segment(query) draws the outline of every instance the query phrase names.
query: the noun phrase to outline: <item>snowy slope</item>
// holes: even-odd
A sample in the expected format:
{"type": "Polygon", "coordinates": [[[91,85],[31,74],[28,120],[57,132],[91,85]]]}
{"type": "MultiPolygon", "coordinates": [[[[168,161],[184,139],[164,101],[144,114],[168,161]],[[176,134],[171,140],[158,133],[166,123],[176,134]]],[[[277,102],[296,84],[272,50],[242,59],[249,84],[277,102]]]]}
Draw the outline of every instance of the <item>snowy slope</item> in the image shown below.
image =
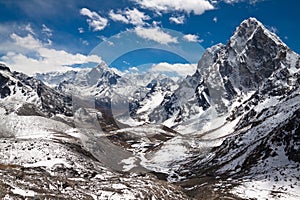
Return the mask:
{"type": "Polygon", "coordinates": [[[0,138],[0,153],[1,157],[0,172],[0,183],[1,187],[0,199],[7,199],[43,198],[52,199],[133,199],[156,199],[160,198],[183,199],[187,199],[185,195],[181,192],[179,187],[174,186],[158,180],[153,176],[146,174],[145,175],[129,173],[125,174],[114,171],[106,167],[100,162],[94,159],[90,154],[75,143],[65,142],[61,140],[53,141],[42,139],[29,140],[11,139],[6,139],[0,138]]]}
{"type": "Polygon", "coordinates": [[[3,64],[1,69],[0,67],[0,107],[4,107],[7,113],[15,112],[21,115],[42,115],[51,116],[57,114],[72,115],[71,110],[71,98],[60,93],[55,90],[48,87],[43,83],[34,78],[28,76],[24,74],[17,72],[11,72],[8,67],[6,70],[3,64]]]}
{"type": "MultiPolygon", "coordinates": [[[[196,176],[200,177],[206,174],[213,174],[214,177],[223,177],[215,182],[215,188],[226,190],[243,198],[272,199],[299,199],[300,195],[299,165],[300,159],[299,155],[300,139],[299,123],[300,115],[300,92],[299,87],[288,96],[282,98],[278,101],[274,101],[273,97],[267,98],[256,106],[252,106],[251,110],[240,120],[235,132],[240,132],[226,139],[220,146],[216,148],[204,159],[196,159],[187,165],[192,177],[196,176]]],[[[187,170],[184,167],[183,171],[187,170]]]]}
{"type": "MultiPolygon", "coordinates": [[[[106,138],[105,134],[108,130],[112,130],[104,114],[92,107],[81,107],[80,100],[65,102],[66,96],[48,87],[41,82],[20,73],[12,72],[5,66],[0,65],[0,90],[1,94],[0,105],[0,158],[0,199],[7,199],[44,198],[51,199],[152,199],[164,198],[179,199],[187,199],[186,195],[181,191],[180,187],[159,180],[145,169],[139,163],[132,163],[133,157],[131,152],[127,151],[106,138]],[[102,131],[102,127],[106,127],[106,132],[102,131]],[[65,112],[68,108],[72,113],[65,112]]],[[[161,130],[164,135],[166,133],[161,128],[152,130],[161,130]]]]}
{"type": "Polygon", "coordinates": [[[0,197],[4,198],[43,197],[70,199],[184,199],[188,198],[207,199],[300,199],[299,165],[300,161],[300,120],[300,56],[287,47],[279,38],[268,30],[253,17],[242,22],[225,45],[219,44],[206,50],[199,63],[195,74],[177,82],[166,76],[149,73],[120,75],[102,63],[96,68],[74,72],[41,74],[36,76],[56,88],[51,89],[39,81],[20,73],[10,71],[4,65],[0,65],[0,133],[3,137],[0,141],[0,197]],[[175,186],[170,182],[176,182],[180,187],[175,186]],[[67,96],[73,94],[73,99],[67,96]]]}
{"type": "MultiPolygon", "coordinates": [[[[162,105],[155,110],[150,116],[150,119],[161,122],[175,129],[180,132],[191,133],[195,133],[204,128],[207,123],[216,118],[226,118],[230,111],[243,101],[247,100],[252,93],[258,90],[261,85],[269,78],[277,75],[279,70],[283,71],[286,70],[291,73],[298,72],[296,66],[299,65],[299,56],[291,50],[276,36],[267,29],[259,22],[253,18],[249,18],[241,23],[232,36],[226,45],[220,44],[207,49],[198,64],[197,72],[192,76],[183,81],[174,93],[164,98],[162,105]]],[[[224,120],[220,119],[218,124],[215,123],[214,128],[220,127],[224,124],[224,120]]],[[[287,84],[294,84],[295,80],[291,77],[287,84]]]]}
{"type": "MultiPolygon", "coordinates": [[[[201,183],[206,177],[212,196],[213,191],[223,194],[229,194],[248,199],[300,199],[299,169],[300,155],[299,149],[300,141],[299,117],[300,105],[300,64],[299,66],[300,56],[291,50],[274,35],[264,28],[262,24],[251,18],[242,23],[223,50],[222,58],[228,52],[236,56],[231,56],[227,64],[218,66],[225,68],[224,72],[237,94],[248,93],[248,97],[239,102],[233,102],[225,114],[227,123],[231,124],[236,121],[228,136],[221,145],[211,150],[209,154],[192,160],[179,170],[181,175],[189,177],[183,185],[190,185],[189,181],[196,179],[201,183]],[[249,73],[242,74],[238,70],[247,70],[249,73]],[[233,73],[226,73],[227,69],[233,73]]],[[[208,185],[195,185],[189,192],[197,197],[196,192],[208,188],[208,185]]],[[[221,137],[221,132],[217,129],[207,133],[204,137],[215,135],[216,131],[221,137]]]]}

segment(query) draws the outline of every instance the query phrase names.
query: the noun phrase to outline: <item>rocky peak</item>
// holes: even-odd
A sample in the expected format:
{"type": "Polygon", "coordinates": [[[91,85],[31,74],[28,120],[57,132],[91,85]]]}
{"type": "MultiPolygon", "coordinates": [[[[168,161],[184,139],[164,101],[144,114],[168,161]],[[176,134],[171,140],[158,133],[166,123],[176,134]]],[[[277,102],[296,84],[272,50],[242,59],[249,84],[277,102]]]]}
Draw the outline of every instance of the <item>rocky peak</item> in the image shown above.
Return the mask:
{"type": "Polygon", "coordinates": [[[231,47],[240,53],[248,47],[246,46],[252,43],[254,42],[252,41],[263,40],[267,40],[275,45],[278,45],[286,47],[286,46],[275,34],[270,31],[260,22],[255,18],[251,17],[251,18],[244,20],[236,29],[234,33],[230,39],[227,45],[231,47]]]}
{"type": "Polygon", "coordinates": [[[99,72],[103,72],[108,71],[110,70],[106,63],[105,62],[101,62],[96,66],[98,67],[93,68],[91,71],[95,70],[99,72]]]}
{"type": "Polygon", "coordinates": [[[3,106],[7,113],[16,113],[20,115],[36,115],[38,112],[38,115],[52,116],[56,114],[63,114],[68,116],[72,116],[71,102],[71,98],[60,93],[53,89],[48,87],[42,82],[34,78],[19,72],[10,72],[9,68],[4,65],[0,65],[0,107],[3,106]]]}
{"type": "Polygon", "coordinates": [[[87,77],[88,84],[92,86],[93,85],[97,84],[99,86],[104,84],[104,82],[106,82],[112,85],[116,84],[117,83],[117,79],[121,77],[113,71],[113,70],[109,68],[105,62],[101,62],[98,66],[94,68],[88,73],[86,79],[87,77]]]}
{"type": "Polygon", "coordinates": [[[271,74],[280,68],[287,59],[287,55],[292,52],[275,34],[270,31],[260,22],[254,18],[250,18],[244,21],[237,28],[227,44],[218,55],[217,63],[221,66],[218,67],[222,77],[229,81],[235,88],[242,91],[257,90],[262,81],[271,76],[271,74]]]}
{"type": "MultiPolygon", "coordinates": [[[[255,91],[260,90],[263,85],[280,71],[297,71],[297,63],[300,63],[299,56],[286,46],[275,34],[270,31],[260,22],[254,18],[250,18],[245,20],[239,25],[226,45],[222,44],[218,44],[206,50],[198,63],[197,70],[194,75],[188,77],[179,83],[179,87],[172,95],[166,96],[162,104],[163,108],[159,108],[159,119],[168,120],[173,118],[180,119],[177,124],[175,121],[172,125],[176,125],[189,120],[195,116],[205,112],[211,108],[209,112],[214,109],[218,115],[225,115],[238,100],[255,91]],[[191,107],[197,108],[195,112],[191,114],[190,110],[186,109],[191,107]]],[[[269,90],[274,90],[278,79],[274,78],[269,84],[269,90]]],[[[292,74],[289,82],[295,82],[296,79],[292,74]]],[[[201,124],[205,117],[199,119],[197,124],[201,124]]],[[[209,117],[209,113],[204,115],[209,117]]]]}
{"type": "Polygon", "coordinates": [[[0,64],[0,70],[5,71],[11,72],[9,68],[9,66],[8,68],[5,64],[1,63],[0,64]]]}

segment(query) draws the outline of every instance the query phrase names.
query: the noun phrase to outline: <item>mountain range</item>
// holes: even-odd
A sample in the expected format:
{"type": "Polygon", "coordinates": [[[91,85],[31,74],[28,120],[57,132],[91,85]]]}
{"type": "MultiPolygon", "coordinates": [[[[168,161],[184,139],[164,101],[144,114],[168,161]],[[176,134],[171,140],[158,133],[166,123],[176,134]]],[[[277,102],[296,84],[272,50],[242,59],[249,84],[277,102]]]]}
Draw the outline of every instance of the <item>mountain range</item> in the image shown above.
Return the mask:
{"type": "Polygon", "coordinates": [[[0,152],[1,156],[0,173],[0,197],[6,199],[38,198],[61,199],[246,199],[300,199],[300,192],[300,102],[300,56],[292,50],[255,18],[248,18],[238,26],[226,44],[218,44],[206,50],[198,63],[197,69],[194,74],[178,80],[165,75],[152,73],[138,74],[122,74],[102,63],[95,68],[64,72],[55,72],[40,74],[30,77],[19,72],[12,72],[6,65],[0,64],[0,152]]]}

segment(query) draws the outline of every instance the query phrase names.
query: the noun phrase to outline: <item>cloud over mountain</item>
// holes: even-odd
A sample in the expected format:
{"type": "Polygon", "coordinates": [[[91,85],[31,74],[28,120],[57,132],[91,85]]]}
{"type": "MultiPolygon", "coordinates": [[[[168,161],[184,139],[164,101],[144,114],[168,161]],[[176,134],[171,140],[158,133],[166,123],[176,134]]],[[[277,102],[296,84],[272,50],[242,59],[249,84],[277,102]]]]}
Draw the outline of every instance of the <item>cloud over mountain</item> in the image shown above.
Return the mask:
{"type": "Polygon", "coordinates": [[[12,41],[10,42],[11,49],[6,54],[1,57],[1,60],[10,66],[14,70],[21,71],[28,74],[32,74],[38,72],[45,72],[57,70],[60,71],[69,69],[73,65],[78,64],[82,64],[90,62],[98,63],[102,61],[101,58],[95,55],[91,55],[87,56],[79,53],[73,54],[68,52],[64,50],[59,50],[52,48],[48,43],[44,43],[33,36],[34,35],[29,34],[23,37],[14,33],[10,35],[12,41]]]}

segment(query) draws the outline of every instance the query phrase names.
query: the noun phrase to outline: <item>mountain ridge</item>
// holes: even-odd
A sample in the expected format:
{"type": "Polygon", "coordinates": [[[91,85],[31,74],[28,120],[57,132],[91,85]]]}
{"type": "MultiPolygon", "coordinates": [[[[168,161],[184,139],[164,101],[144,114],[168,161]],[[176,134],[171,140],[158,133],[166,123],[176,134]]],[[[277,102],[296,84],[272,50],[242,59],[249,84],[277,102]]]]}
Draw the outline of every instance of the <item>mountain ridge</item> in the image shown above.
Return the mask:
{"type": "MultiPolygon", "coordinates": [[[[300,101],[300,56],[289,48],[276,36],[268,30],[255,17],[243,21],[226,44],[219,44],[207,49],[200,60],[195,73],[177,82],[164,76],[142,75],[132,75],[127,78],[116,74],[105,66],[77,73],[71,73],[66,77],[44,77],[50,85],[51,80],[56,81],[57,91],[48,87],[37,80],[17,72],[11,72],[5,65],[0,65],[0,108],[1,126],[0,133],[7,133],[0,143],[3,147],[0,151],[5,163],[28,166],[28,170],[34,170],[30,166],[40,165],[45,162],[46,156],[35,158],[37,162],[30,160],[31,156],[20,159],[17,154],[35,156],[30,150],[41,147],[33,142],[38,138],[43,138],[42,147],[47,151],[47,144],[70,152],[73,165],[66,158],[64,152],[48,153],[48,157],[58,165],[52,165],[42,169],[60,179],[60,170],[71,172],[66,180],[77,180],[80,186],[76,188],[75,193],[81,191],[89,180],[96,184],[101,176],[115,183],[127,183],[121,189],[113,188],[120,196],[109,193],[113,198],[126,197],[129,191],[141,198],[149,191],[149,197],[161,195],[160,187],[166,189],[168,194],[174,198],[187,199],[229,198],[234,199],[264,198],[269,199],[295,199],[299,198],[300,127],[299,121],[300,101]],[[143,187],[150,183],[154,186],[145,190],[128,187],[137,178],[143,187]],[[24,111],[13,103],[17,98],[22,108],[29,101],[36,109],[26,105],[24,111]],[[6,150],[13,147],[17,152],[14,160],[6,150]],[[77,163],[87,163],[93,173],[89,173],[77,163]],[[72,91],[73,85],[75,90],[72,101],[64,101],[72,91]],[[79,159],[82,152],[86,152],[83,160],[79,159]],[[86,99],[78,93],[96,99],[86,99]],[[135,85],[130,79],[134,79],[139,82],[135,85]],[[103,106],[107,109],[113,111],[103,112],[103,106]],[[24,146],[29,145],[29,149],[22,150],[24,146]],[[94,173],[99,174],[98,178],[94,178],[94,173]],[[165,181],[155,182],[158,178],[165,181]],[[129,124],[121,127],[122,123],[129,124]],[[180,186],[175,188],[173,183],[180,186]],[[148,174],[155,174],[156,178],[148,174]],[[120,182],[115,181],[121,177],[120,182]]],[[[4,169],[0,168],[0,173],[15,174],[15,169],[4,169]]],[[[104,197],[92,189],[88,191],[94,195],[104,197]]],[[[8,182],[0,177],[0,184],[8,182]]],[[[100,191],[108,192],[105,188],[99,187],[100,191]]],[[[9,186],[7,191],[12,191],[13,186],[9,186]]],[[[63,197],[70,197],[64,192],[63,197]]]]}

